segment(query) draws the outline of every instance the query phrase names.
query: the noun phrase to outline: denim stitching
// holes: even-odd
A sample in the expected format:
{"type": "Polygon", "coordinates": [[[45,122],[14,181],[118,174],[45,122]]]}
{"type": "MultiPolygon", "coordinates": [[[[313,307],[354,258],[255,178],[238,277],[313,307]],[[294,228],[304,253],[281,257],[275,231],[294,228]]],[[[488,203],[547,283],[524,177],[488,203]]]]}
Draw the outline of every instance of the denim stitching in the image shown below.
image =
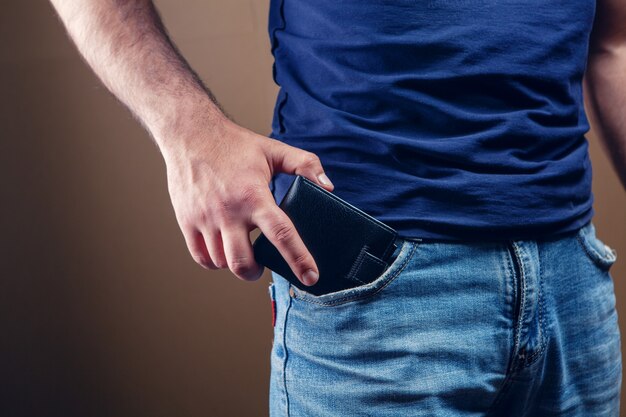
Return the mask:
{"type": "Polygon", "coordinates": [[[368,292],[363,294],[349,295],[338,299],[325,302],[315,300],[305,297],[307,296],[296,297],[305,302],[306,302],[323,306],[335,306],[367,298],[373,296],[382,290],[391,282],[403,271],[415,252],[419,242],[412,243],[407,241],[407,244],[412,244],[413,246],[403,263],[394,274],[390,275],[379,288],[377,288],[371,293],[368,292]]]}
{"type": "Polygon", "coordinates": [[[520,273],[518,278],[521,285],[519,285],[520,291],[519,295],[520,301],[518,319],[516,330],[516,340],[514,365],[512,370],[512,374],[517,372],[519,365],[519,355],[521,348],[521,336],[525,315],[526,303],[527,279],[521,252],[518,246],[515,242],[511,242],[516,259],[513,260],[518,264],[520,273]]]}
{"type": "Polygon", "coordinates": [[[286,340],[287,326],[289,312],[291,308],[292,302],[291,297],[288,297],[289,301],[287,307],[285,311],[285,318],[283,326],[283,346],[285,357],[283,361],[283,389],[285,402],[286,412],[286,416],[289,417],[290,413],[289,406],[289,399],[287,387],[287,379],[286,374],[287,370],[288,352],[286,340]]]}
{"type": "Polygon", "coordinates": [[[515,366],[516,350],[516,335],[517,321],[519,317],[518,311],[516,309],[516,301],[519,296],[518,285],[518,278],[513,263],[514,261],[513,256],[509,250],[509,246],[505,244],[504,250],[506,254],[505,258],[507,266],[507,270],[511,278],[513,291],[512,314],[513,314],[512,319],[513,346],[510,352],[510,356],[505,373],[504,379],[496,391],[496,395],[492,403],[486,411],[486,415],[488,415],[500,404],[512,382],[512,375],[515,366]]]}
{"type": "Polygon", "coordinates": [[[538,350],[528,357],[525,366],[527,367],[533,364],[543,353],[547,345],[547,339],[545,335],[545,301],[545,297],[544,293],[545,291],[543,275],[542,262],[538,253],[539,273],[538,277],[539,281],[539,292],[538,296],[539,312],[539,329],[541,337],[541,342],[538,350]]]}
{"type": "Polygon", "coordinates": [[[487,411],[487,416],[499,405],[512,385],[514,376],[519,369],[519,352],[521,340],[521,332],[524,314],[525,304],[526,285],[525,275],[518,246],[514,241],[510,241],[510,246],[513,252],[511,255],[512,262],[519,266],[519,275],[515,270],[514,275],[517,279],[515,287],[520,304],[516,312],[516,321],[514,330],[515,334],[510,366],[501,389],[494,401],[487,411]]]}
{"type": "Polygon", "coordinates": [[[581,236],[582,228],[576,236],[579,243],[593,264],[603,269],[608,269],[611,265],[613,261],[613,257],[609,255],[605,256],[601,254],[591,246],[591,244],[586,242],[587,237],[581,236]]]}
{"type": "Polygon", "coordinates": [[[333,300],[326,302],[319,301],[310,299],[305,296],[299,298],[300,300],[314,304],[325,306],[335,306],[358,300],[368,298],[376,294],[382,290],[400,274],[406,266],[408,262],[412,257],[419,243],[415,243],[403,263],[396,272],[388,277],[381,286],[370,293],[369,292],[359,295],[358,293],[354,295],[348,295],[344,297],[333,300]]]}
{"type": "Polygon", "coordinates": [[[515,357],[519,343],[519,335],[517,329],[521,314],[521,302],[520,297],[521,287],[520,278],[517,272],[514,264],[516,259],[512,258],[516,255],[507,249],[507,258],[506,256],[507,263],[512,279],[513,289],[512,312],[513,316],[512,317],[513,325],[512,329],[513,337],[513,347],[511,353],[511,357],[509,366],[507,370],[507,377],[515,367],[515,357]],[[517,305],[518,299],[520,302],[520,306],[517,305]]]}

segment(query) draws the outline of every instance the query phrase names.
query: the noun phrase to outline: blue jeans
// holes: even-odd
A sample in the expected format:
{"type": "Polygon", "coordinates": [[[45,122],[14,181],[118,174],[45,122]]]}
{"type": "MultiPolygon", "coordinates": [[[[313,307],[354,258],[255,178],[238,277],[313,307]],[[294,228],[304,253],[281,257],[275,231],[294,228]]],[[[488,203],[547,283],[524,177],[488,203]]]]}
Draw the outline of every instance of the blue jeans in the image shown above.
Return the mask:
{"type": "Polygon", "coordinates": [[[388,269],[372,283],[318,297],[299,289],[274,272],[269,292],[275,303],[275,324],[271,355],[270,416],[342,417],[347,416],[585,416],[618,416],[621,381],[621,353],[613,284],[609,269],[616,259],[616,252],[598,239],[592,222],[577,231],[548,239],[507,241],[451,242],[404,239],[388,269]]]}

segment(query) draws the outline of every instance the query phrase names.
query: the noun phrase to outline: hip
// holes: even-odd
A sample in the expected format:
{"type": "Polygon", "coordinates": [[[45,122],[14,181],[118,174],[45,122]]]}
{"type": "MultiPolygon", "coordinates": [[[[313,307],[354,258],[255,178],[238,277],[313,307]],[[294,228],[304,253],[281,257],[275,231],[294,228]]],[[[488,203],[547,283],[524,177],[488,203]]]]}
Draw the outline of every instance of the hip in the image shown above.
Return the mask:
{"type": "Polygon", "coordinates": [[[276,304],[276,319],[271,359],[270,407],[273,415],[430,415],[482,415],[499,412],[512,416],[544,408],[558,409],[572,402],[571,392],[578,396],[580,415],[596,415],[593,404],[618,403],[621,375],[621,358],[612,278],[609,271],[617,254],[597,237],[592,222],[556,238],[517,240],[450,242],[425,239],[404,239],[397,255],[388,269],[369,284],[316,297],[291,285],[274,272],[270,289],[276,304]]]}

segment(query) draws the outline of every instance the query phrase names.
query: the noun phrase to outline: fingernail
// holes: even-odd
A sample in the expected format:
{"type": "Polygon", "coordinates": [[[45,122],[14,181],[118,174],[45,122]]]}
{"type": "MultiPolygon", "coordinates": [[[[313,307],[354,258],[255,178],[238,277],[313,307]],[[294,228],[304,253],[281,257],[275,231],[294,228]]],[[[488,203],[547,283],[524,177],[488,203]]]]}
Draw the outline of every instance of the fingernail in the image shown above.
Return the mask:
{"type": "Polygon", "coordinates": [[[304,273],[302,277],[305,284],[309,286],[313,285],[317,282],[318,278],[318,274],[314,271],[309,269],[304,273]]]}
{"type": "Polygon", "coordinates": [[[318,180],[323,184],[328,186],[332,186],[333,185],[325,173],[321,173],[323,174],[318,175],[318,180]]]}

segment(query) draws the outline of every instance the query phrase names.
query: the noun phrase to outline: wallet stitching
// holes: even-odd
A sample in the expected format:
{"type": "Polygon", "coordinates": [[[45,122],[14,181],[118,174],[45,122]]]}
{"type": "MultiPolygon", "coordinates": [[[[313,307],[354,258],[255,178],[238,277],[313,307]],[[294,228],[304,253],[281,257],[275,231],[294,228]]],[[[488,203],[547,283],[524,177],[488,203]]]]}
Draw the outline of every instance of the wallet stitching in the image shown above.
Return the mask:
{"type": "Polygon", "coordinates": [[[407,256],[403,263],[394,274],[388,277],[379,288],[375,289],[375,291],[362,294],[350,295],[326,302],[316,300],[309,297],[309,296],[298,291],[300,294],[297,298],[305,302],[306,302],[323,306],[335,306],[355,301],[373,296],[383,290],[388,285],[405,269],[415,252],[420,243],[419,241],[410,241],[406,240],[407,244],[413,244],[411,251],[407,256]]]}
{"type": "Polygon", "coordinates": [[[377,263],[384,268],[387,264],[368,252],[369,247],[366,245],[364,245],[361,250],[350,271],[346,277],[346,279],[356,281],[363,284],[367,284],[368,283],[362,280],[357,277],[357,273],[360,269],[366,257],[368,257],[373,261],[377,263]]]}
{"type": "Polygon", "coordinates": [[[359,271],[365,259],[369,257],[370,260],[373,261],[382,267],[383,267],[383,271],[378,274],[381,274],[385,272],[385,268],[388,264],[380,260],[373,255],[366,251],[364,251],[361,260],[358,265],[355,269],[353,273],[355,274],[354,279],[366,284],[368,282],[365,282],[356,277],[357,272],[359,271]]]}
{"type": "Polygon", "coordinates": [[[331,193],[326,194],[326,193],[319,189],[311,182],[306,177],[302,177],[305,181],[302,183],[305,184],[310,188],[321,194],[329,196],[338,202],[344,207],[348,209],[369,222],[378,228],[387,232],[391,231],[394,235],[394,237],[389,243],[383,253],[382,257],[385,258],[387,255],[397,235],[397,231],[390,227],[386,225],[384,226],[380,224],[371,221],[371,219],[365,216],[360,212],[351,206],[345,205],[339,200],[339,198],[331,193]]]}
{"type": "MultiPolygon", "coordinates": [[[[362,280],[357,277],[357,273],[360,269],[365,259],[369,257],[370,260],[376,263],[384,268],[387,266],[387,263],[383,262],[367,251],[368,248],[366,244],[360,252],[358,257],[350,271],[350,272],[346,278],[352,280],[357,281],[363,284],[369,283],[362,280]]],[[[384,269],[381,273],[384,273],[384,269]]]]}
{"type": "Polygon", "coordinates": [[[360,267],[363,261],[367,249],[367,245],[364,245],[359,253],[355,262],[346,277],[346,279],[356,281],[360,283],[365,284],[365,282],[364,282],[355,276],[356,272],[360,267]]]}

